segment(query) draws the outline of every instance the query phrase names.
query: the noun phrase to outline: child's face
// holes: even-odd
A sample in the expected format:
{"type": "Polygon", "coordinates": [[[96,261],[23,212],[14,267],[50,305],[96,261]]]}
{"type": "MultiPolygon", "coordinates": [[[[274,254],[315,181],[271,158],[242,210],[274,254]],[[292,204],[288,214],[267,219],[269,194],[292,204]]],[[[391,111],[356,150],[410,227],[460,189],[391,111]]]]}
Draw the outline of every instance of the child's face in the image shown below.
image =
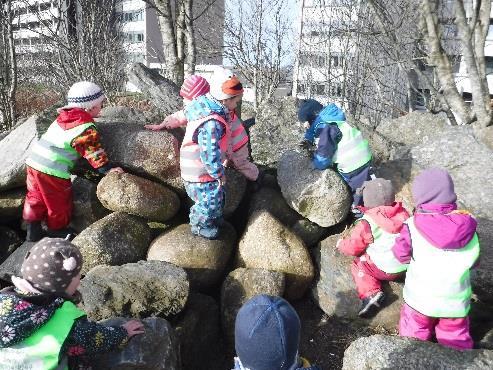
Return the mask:
{"type": "Polygon", "coordinates": [[[233,97],[222,101],[222,103],[229,111],[233,111],[235,109],[242,98],[242,94],[238,95],[233,97]]]}
{"type": "Polygon", "coordinates": [[[183,98],[183,106],[186,107],[190,104],[192,100],[185,98],[183,98]]]}
{"type": "Polygon", "coordinates": [[[103,107],[104,102],[105,101],[101,102],[95,106],[88,110],[86,111],[93,117],[98,117],[103,107]]]}
{"type": "Polygon", "coordinates": [[[69,296],[73,296],[77,290],[80,284],[81,275],[80,271],[79,274],[77,276],[73,277],[71,282],[68,286],[65,291],[69,296]]]}

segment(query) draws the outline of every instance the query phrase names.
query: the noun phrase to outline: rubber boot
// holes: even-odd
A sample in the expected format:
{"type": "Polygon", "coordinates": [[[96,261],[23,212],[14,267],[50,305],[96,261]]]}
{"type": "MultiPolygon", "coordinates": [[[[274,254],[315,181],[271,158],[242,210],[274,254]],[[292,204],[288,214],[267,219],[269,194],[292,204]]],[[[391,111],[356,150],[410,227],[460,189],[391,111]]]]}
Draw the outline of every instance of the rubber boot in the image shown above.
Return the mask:
{"type": "Polygon", "coordinates": [[[27,233],[26,236],[26,241],[31,242],[36,242],[43,238],[44,234],[44,232],[41,225],[41,221],[35,221],[31,222],[27,222],[26,225],[26,229],[27,233]]]}

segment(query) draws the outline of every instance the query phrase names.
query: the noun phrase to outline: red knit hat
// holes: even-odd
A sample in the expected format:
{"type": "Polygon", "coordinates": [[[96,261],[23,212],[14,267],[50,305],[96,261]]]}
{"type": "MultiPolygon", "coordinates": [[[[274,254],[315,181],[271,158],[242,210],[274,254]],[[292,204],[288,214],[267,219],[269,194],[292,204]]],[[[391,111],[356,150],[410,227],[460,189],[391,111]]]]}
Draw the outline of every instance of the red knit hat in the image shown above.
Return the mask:
{"type": "Polygon", "coordinates": [[[180,96],[186,99],[192,100],[197,97],[204,95],[210,91],[210,86],[206,79],[198,75],[192,75],[185,79],[180,90],[180,96]]]}

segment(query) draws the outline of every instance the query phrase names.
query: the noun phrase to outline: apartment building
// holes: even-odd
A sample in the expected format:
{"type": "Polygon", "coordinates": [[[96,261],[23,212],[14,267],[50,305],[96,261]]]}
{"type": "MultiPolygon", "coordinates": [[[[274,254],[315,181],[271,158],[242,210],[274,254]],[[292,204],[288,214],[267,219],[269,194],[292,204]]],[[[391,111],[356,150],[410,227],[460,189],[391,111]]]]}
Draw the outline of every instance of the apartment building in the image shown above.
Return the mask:
{"type": "MultiPolygon", "coordinates": [[[[18,55],[30,56],[46,49],[45,40],[50,33],[60,31],[75,35],[77,31],[78,13],[83,11],[83,6],[76,0],[28,0],[14,2],[15,31],[14,38],[18,55]],[[62,17],[65,23],[63,27],[56,27],[62,17]]],[[[141,0],[123,0],[116,2],[114,11],[120,22],[118,26],[123,35],[123,42],[129,63],[140,62],[151,68],[160,68],[164,62],[164,58],[162,38],[159,26],[159,19],[156,9],[141,0]]],[[[197,64],[222,64],[223,35],[224,31],[224,0],[211,1],[194,1],[194,8],[195,14],[200,15],[194,22],[197,51],[197,64]]],[[[174,0],[171,7],[174,8],[174,0]]]]}

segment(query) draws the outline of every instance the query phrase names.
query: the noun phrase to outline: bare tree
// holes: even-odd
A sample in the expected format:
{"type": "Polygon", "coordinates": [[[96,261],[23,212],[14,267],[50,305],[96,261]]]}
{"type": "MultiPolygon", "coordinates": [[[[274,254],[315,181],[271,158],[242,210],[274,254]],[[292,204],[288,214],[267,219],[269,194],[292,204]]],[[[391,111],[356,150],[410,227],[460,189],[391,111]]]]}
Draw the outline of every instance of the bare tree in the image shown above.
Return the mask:
{"type": "Polygon", "coordinates": [[[48,82],[60,90],[65,90],[74,82],[78,80],[91,80],[96,82],[108,91],[119,91],[124,87],[126,58],[118,16],[115,11],[116,0],[76,0],[69,2],[62,0],[55,1],[50,8],[45,9],[27,0],[21,0],[22,5],[29,9],[29,13],[36,17],[36,22],[23,22],[22,14],[16,17],[17,23],[16,27],[19,31],[28,30],[38,36],[30,39],[30,45],[24,45],[18,49],[23,55],[21,67],[25,77],[32,77],[34,72],[34,78],[38,81],[48,82]]]}
{"type": "Polygon", "coordinates": [[[14,125],[15,119],[15,96],[17,85],[17,63],[16,58],[12,24],[13,20],[12,13],[12,0],[5,0],[0,3],[0,130],[10,129],[14,125]]]}
{"type": "Polygon", "coordinates": [[[252,85],[254,93],[254,109],[258,109],[262,103],[272,97],[281,80],[282,68],[290,54],[289,46],[291,42],[291,22],[286,0],[277,0],[271,1],[257,0],[246,3],[240,0],[232,0],[226,13],[225,30],[225,45],[224,54],[240,71],[247,81],[252,85]]]}

